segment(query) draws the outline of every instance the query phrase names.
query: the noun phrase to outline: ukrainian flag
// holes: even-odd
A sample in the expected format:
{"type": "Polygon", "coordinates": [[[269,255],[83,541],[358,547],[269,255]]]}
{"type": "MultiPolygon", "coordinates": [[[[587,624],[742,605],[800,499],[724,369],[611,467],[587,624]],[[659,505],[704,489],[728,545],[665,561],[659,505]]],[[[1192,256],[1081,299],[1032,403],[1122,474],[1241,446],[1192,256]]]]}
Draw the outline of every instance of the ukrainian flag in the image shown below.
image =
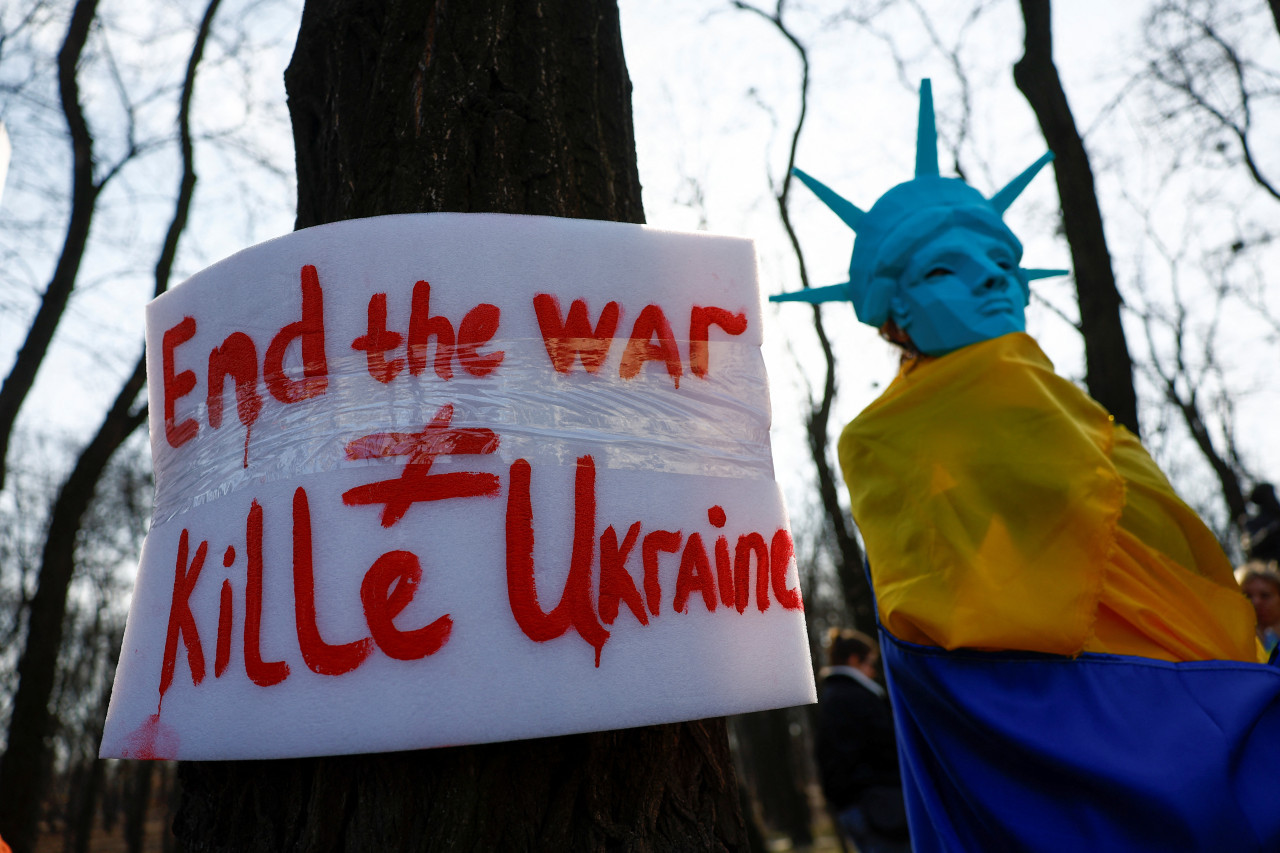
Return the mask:
{"type": "Polygon", "coordinates": [[[838,447],[856,518],[866,543],[882,628],[882,650],[897,718],[908,809],[916,851],[1091,850],[1280,851],[1280,669],[1263,665],[1252,613],[1214,536],[1180,499],[1137,440],[1078,388],[1060,377],[1030,336],[1013,334],[908,364],[888,390],[845,429],[838,447]]]}

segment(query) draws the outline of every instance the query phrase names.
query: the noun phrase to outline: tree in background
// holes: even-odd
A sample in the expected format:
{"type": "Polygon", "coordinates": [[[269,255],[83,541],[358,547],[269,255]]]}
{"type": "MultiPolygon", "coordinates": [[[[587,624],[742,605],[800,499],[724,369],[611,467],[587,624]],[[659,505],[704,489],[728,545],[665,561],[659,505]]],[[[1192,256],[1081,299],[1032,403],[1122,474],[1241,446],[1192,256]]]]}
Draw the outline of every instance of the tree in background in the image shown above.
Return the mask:
{"type": "Polygon", "coordinates": [[[1223,512],[1216,532],[1229,546],[1236,541],[1246,512],[1245,493],[1262,478],[1238,443],[1238,404],[1255,390],[1241,380],[1232,350],[1242,329],[1255,334],[1259,324],[1271,347],[1280,339],[1280,314],[1272,304],[1269,254],[1277,236],[1273,223],[1280,192],[1276,179],[1277,164],[1264,140],[1271,137],[1277,102],[1275,83],[1280,74],[1273,55],[1277,34],[1276,3],[1240,2],[1211,4],[1200,0],[1163,0],[1152,5],[1143,22],[1144,47],[1150,57],[1140,81],[1143,94],[1150,99],[1159,141],[1177,146],[1175,156],[1159,156],[1161,174],[1153,201],[1132,204],[1146,226],[1150,262],[1168,284],[1170,299],[1152,299],[1143,287],[1132,308],[1141,319],[1148,349],[1147,374],[1175,421],[1179,420],[1210,468],[1223,512]],[[1167,197],[1187,183],[1200,182],[1197,201],[1177,233],[1160,220],[1167,197]]]}
{"type": "MultiPolygon", "coordinates": [[[[1267,383],[1261,353],[1272,349],[1278,335],[1267,273],[1273,246],[1274,163],[1262,141],[1274,132],[1277,33],[1273,5],[1259,0],[1152,0],[1135,18],[1143,27],[1110,64],[1083,74],[1076,64],[1059,70],[1050,11],[1079,26],[1082,18],[1068,5],[1052,10],[1047,0],[1027,0],[1014,6],[981,0],[959,5],[926,0],[859,0],[827,15],[797,7],[790,16],[789,36],[806,48],[806,79],[821,79],[825,85],[770,102],[771,114],[805,104],[805,117],[842,128],[856,151],[876,162],[875,130],[864,122],[831,122],[831,109],[856,114],[872,92],[857,78],[856,69],[890,68],[907,91],[928,75],[952,93],[938,103],[941,140],[958,175],[993,187],[1008,175],[982,157],[999,117],[999,135],[1025,135],[1024,122],[1000,89],[1012,75],[1055,159],[1059,190],[1052,215],[1073,268],[1073,304],[1068,304],[1053,281],[1036,289],[1032,299],[1077,334],[1083,359],[1082,384],[1122,422],[1147,436],[1159,460],[1233,554],[1248,484],[1268,477],[1258,472],[1260,443],[1239,428],[1267,383]],[[1084,78],[1092,84],[1086,122],[1078,127],[1068,99],[1071,88],[1084,78]],[[1012,54],[1008,33],[1015,22],[1023,24],[1022,55],[1012,54]],[[838,85],[828,77],[833,66],[846,69],[838,85]]],[[[818,254],[807,225],[799,228],[811,259],[818,254]]],[[[714,211],[715,185],[702,183],[707,209],[714,211]]],[[[858,384],[847,367],[842,370],[843,387],[858,384]]],[[[1033,201],[1019,203],[1041,219],[1033,201]]],[[[820,366],[804,372],[821,380],[820,366]]],[[[748,100],[761,100],[754,86],[748,100]]]]}
{"type": "MultiPolygon", "coordinates": [[[[312,0],[305,7],[294,58],[286,75],[298,162],[298,228],[354,217],[425,211],[506,212],[643,222],[635,157],[628,81],[615,4],[610,0],[577,0],[545,5],[498,0],[460,4],[398,0],[372,5],[351,0],[312,0]]],[[[182,763],[183,799],[176,827],[186,851],[313,849],[346,850],[596,850],[724,850],[745,848],[746,840],[723,720],[704,721],[518,742],[388,754],[244,762],[182,763]]]]}
{"type": "MultiPolygon", "coordinates": [[[[1012,66],[1013,76],[1056,160],[1058,224],[1073,263],[1075,308],[1056,312],[1079,334],[1084,356],[1083,385],[1127,427],[1155,432],[1175,480],[1186,477],[1188,453],[1170,449],[1190,442],[1209,468],[1216,489],[1183,488],[1202,511],[1224,506],[1228,522],[1242,518],[1249,473],[1238,439],[1235,402],[1250,392],[1226,354],[1243,305],[1271,325],[1271,347],[1280,337],[1267,305],[1268,284],[1260,273],[1248,288],[1248,257],[1266,257],[1275,243],[1274,229],[1239,215],[1230,233],[1204,230],[1181,243],[1161,242],[1159,216],[1175,205],[1190,210],[1211,193],[1170,176],[1157,190],[1183,190],[1176,202],[1170,191],[1148,202],[1142,239],[1122,245],[1117,265],[1104,228],[1104,212],[1118,220],[1132,214],[1137,188],[1127,183],[1126,156],[1154,163],[1147,149],[1125,150],[1096,127],[1122,109],[1139,110],[1138,103],[1149,91],[1160,112],[1150,119],[1164,157],[1175,151],[1173,169],[1217,159],[1238,178],[1224,194],[1224,206],[1250,195],[1278,197],[1267,173],[1266,139],[1278,74],[1260,59],[1256,41],[1275,42],[1274,17],[1259,31],[1259,20],[1277,8],[1256,0],[1227,3],[1181,0],[1151,3],[1146,19],[1147,45],[1134,62],[1148,66],[1140,77],[1115,80],[1115,101],[1090,128],[1078,129],[1054,57],[1050,7],[1048,0],[1024,0],[1018,6],[1025,32],[1022,58],[1012,66]],[[1176,119],[1190,126],[1181,140],[1162,137],[1176,119]],[[1102,149],[1101,190],[1088,149],[1102,149]],[[1257,184],[1252,191],[1238,186],[1240,178],[1257,184]],[[1116,184],[1131,190],[1117,201],[1116,184]],[[1139,420],[1139,393],[1148,402],[1139,420]],[[1135,364],[1129,352],[1136,343],[1140,360],[1135,364]]],[[[972,81],[1009,72],[1010,67],[986,68],[987,57],[962,48],[995,37],[994,4],[981,0],[947,9],[947,23],[941,22],[943,4],[916,0],[882,0],[848,4],[838,13],[789,26],[783,23],[784,3],[769,12],[731,0],[730,5],[770,20],[801,59],[800,84],[788,101],[771,103],[770,114],[798,108],[795,128],[774,126],[780,145],[790,138],[786,169],[795,163],[796,144],[816,91],[826,96],[835,86],[810,90],[814,73],[832,64],[811,46],[820,39],[841,40],[844,55],[861,55],[833,31],[850,24],[882,43],[903,86],[913,89],[921,75],[937,74],[939,59],[958,90],[942,140],[962,178],[962,159],[986,171],[974,146],[992,112],[990,95],[972,81]],[[902,22],[914,17],[918,28],[909,46],[902,22]]],[[[799,286],[809,287],[809,275],[783,185],[771,173],[767,181],[780,207],[781,229],[800,262],[799,286]]],[[[823,563],[840,562],[840,550],[825,542],[827,560],[811,558],[805,586],[810,622],[839,617],[815,607],[823,563]]],[[[817,385],[834,368],[834,348],[819,326],[820,347],[827,361],[806,371],[817,385]]],[[[808,448],[820,472],[827,435],[814,437],[809,415],[808,448]]],[[[857,78],[841,81],[841,105],[859,101],[857,78]]],[[[874,145],[862,128],[852,138],[874,157],[874,145]]],[[[1233,548],[1235,532],[1217,524],[1224,547],[1233,548]]],[[[760,101],[754,87],[748,100],[760,101]]],[[[703,183],[705,196],[716,191],[703,183]]]]}
{"type": "MultiPolygon", "coordinates": [[[[834,546],[832,555],[845,604],[855,623],[868,628],[874,619],[870,591],[863,572],[863,552],[847,512],[841,504],[842,481],[832,462],[830,451],[831,418],[837,386],[835,353],[825,328],[819,307],[813,306],[813,326],[823,357],[821,394],[810,393],[805,421],[809,455],[814,464],[825,532],[834,546]]],[[[802,289],[811,287],[805,256],[791,219],[790,198],[797,152],[808,109],[811,70],[806,47],[784,21],[787,0],[778,0],[771,14],[741,0],[732,0],[733,7],[759,16],[771,24],[797,54],[801,69],[798,87],[798,112],[790,137],[785,168],[780,178],[769,173],[768,180],[780,218],[795,257],[802,289]]]]}
{"type": "Polygon", "coordinates": [[[1025,32],[1023,57],[1013,66],[1014,79],[1034,111],[1047,145],[1055,154],[1054,166],[1061,209],[1061,219],[1071,256],[1079,310],[1079,329],[1084,341],[1086,373],[1085,381],[1089,394],[1135,435],[1141,435],[1131,358],[1121,316],[1121,298],[1116,285],[1090,161],[1073,116],[1054,61],[1050,0],[1020,0],[1025,32]]]}
{"type": "MultiPolygon", "coordinates": [[[[62,251],[27,333],[26,338],[0,388],[0,490],[5,484],[8,449],[18,413],[31,389],[75,284],[85,253],[98,199],[103,190],[138,153],[136,144],[130,145],[121,156],[105,168],[100,167],[94,152],[95,140],[85,116],[81,96],[79,73],[82,57],[97,10],[97,0],[81,0],[75,6],[57,57],[58,91],[72,149],[71,207],[62,251]]],[[[32,19],[22,21],[17,29],[32,26],[32,19]]]]}
{"type": "MultiPolygon", "coordinates": [[[[139,520],[148,507],[136,497],[137,487],[149,488],[148,478],[126,470],[134,488],[116,493],[104,479],[114,455],[147,416],[146,405],[137,401],[145,379],[144,361],[139,355],[92,437],[74,453],[70,471],[57,487],[42,526],[38,566],[18,582],[20,612],[10,622],[18,649],[5,752],[0,760],[0,831],[18,853],[34,849],[46,785],[56,763],[71,786],[68,845],[83,850],[105,770],[95,756],[122,628],[120,605],[126,593],[116,576],[121,566],[131,562],[138,546],[139,520]],[[123,554],[102,548],[103,541],[121,531],[133,531],[123,554]],[[96,592],[89,603],[71,598],[75,578],[85,579],[96,592]]],[[[100,18],[96,0],[78,0],[73,7],[59,54],[59,100],[72,150],[71,198],[65,236],[53,274],[0,393],[0,454],[9,446],[17,414],[29,394],[91,251],[94,225],[107,185],[122,181],[143,157],[176,141],[181,173],[153,272],[154,295],[167,289],[192,202],[195,180],[191,109],[196,77],[220,0],[211,0],[187,41],[186,72],[178,88],[119,65],[111,47],[114,28],[100,18]],[[125,122],[94,127],[84,109],[82,87],[88,79],[91,90],[104,82],[86,69],[105,70],[125,122]],[[172,93],[178,133],[158,129],[146,110],[172,93]],[[108,140],[109,156],[99,152],[101,138],[108,140]]],[[[52,26],[59,11],[37,2],[4,34],[10,73],[5,77],[10,106],[27,107],[23,117],[40,119],[40,77],[12,73],[13,66],[38,68],[39,30],[52,26]],[[13,44],[21,43],[26,52],[13,54],[13,44]]],[[[6,505],[6,521],[13,526],[6,540],[18,542],[39,514],[38,506],[6,505]]],[[[17,495],[15,468],[9,466],[9,495],[17,495]]],[[[162,41],[149,46],[161,51],[162,41]]]]}

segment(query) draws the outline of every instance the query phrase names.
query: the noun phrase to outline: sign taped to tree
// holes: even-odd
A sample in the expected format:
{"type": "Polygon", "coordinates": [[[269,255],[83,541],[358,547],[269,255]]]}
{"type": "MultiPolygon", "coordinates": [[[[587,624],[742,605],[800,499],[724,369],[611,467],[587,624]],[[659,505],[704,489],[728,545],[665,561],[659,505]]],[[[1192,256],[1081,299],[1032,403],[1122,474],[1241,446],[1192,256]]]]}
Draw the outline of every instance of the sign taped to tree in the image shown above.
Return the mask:
{"type": "Polygon", "coordinates": [[[387,751],[632,727],[812,702],[814,693],[791,535],[773,471],[754,248],[748,239],[668,232],[618,223],[490,214],[419,214],[348,221],[306,229],[244,251],[196,275],[147,307],[147,354],[157,504],[142,556],[101,750],[104,757],[234,759],[387,751]]]}

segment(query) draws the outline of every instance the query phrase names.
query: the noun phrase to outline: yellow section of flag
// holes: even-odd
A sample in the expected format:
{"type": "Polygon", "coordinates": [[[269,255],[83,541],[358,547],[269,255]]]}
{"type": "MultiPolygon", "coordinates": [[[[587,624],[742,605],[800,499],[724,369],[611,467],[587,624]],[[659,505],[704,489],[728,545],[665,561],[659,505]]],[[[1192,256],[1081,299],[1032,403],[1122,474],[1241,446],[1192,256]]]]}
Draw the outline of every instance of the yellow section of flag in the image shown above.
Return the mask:
{"type": "Polygon", "coordinates": [[[1165,660],[1260,660],[1252,610],[1238,589],[1229,562],[1211,532],[1181,500],[1137,439],[1080,389],[1054,373],[1052,364],[1029,335],[1015,333],[964,348],[939,359],[921,358],[907,365],[887,391],[844,429],[838,448],[856,519],[866,541],[882,624],[900,640],[946,648],[1013,649],[1071,655],[1086,651],[1144,656],[1165,660]]]}

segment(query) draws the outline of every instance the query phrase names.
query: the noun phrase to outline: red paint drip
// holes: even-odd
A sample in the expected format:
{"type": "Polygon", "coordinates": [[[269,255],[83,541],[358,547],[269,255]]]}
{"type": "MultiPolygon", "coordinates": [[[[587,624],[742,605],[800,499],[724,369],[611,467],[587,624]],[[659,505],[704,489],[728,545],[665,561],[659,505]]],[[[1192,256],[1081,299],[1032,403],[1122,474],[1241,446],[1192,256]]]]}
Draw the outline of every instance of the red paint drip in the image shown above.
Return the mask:
{"type": "Polygon", "coordinates": [[[176,758],[180,745],[180,740],[176,730],[160,721],[160,712],[149,716],[146,721],[127,737],[125,746],[122,752],[122,757],[147,760],[159,760],[176,758]]]}

